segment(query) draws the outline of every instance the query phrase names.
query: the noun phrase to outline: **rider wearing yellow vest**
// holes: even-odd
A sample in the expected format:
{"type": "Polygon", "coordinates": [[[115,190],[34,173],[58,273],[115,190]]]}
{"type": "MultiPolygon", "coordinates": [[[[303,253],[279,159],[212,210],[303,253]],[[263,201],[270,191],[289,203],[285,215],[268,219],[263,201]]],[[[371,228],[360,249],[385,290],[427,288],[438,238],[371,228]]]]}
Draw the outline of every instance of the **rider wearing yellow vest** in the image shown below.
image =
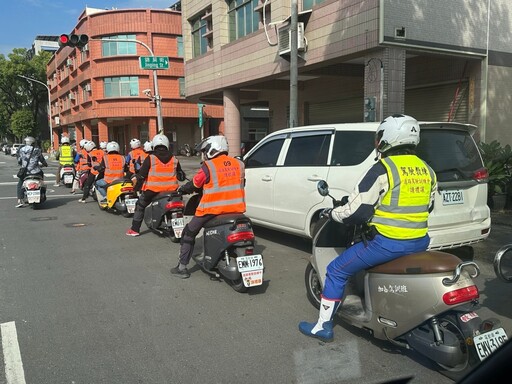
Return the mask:
{"type": "Polygon", "coordinates": [[[360,271],[392,260],[399,257],[426,250],[430,241],[428,234],[428,216],[432,209],[437,186],[436,175],[430,166],[415,155],[415,149],[420,139],[420,126],[413,117],[397,114],[387,118],[378,126],[375,142],[378,162],[371,167],[358,184],[343,206],[324,210],[323,215],[329,215],[331,219],[349,225],[367,224],[369,228],[367,235],[368,241],[356,243],[345,250],[328,265],[321,301],[318,321],[313,323],[303,322],[299,323],[299,330],[305,335],[327,341],[333,340],[333,317],[343,298],[345,285],[349,277],[360,271]]]}
{"type": "Polygon", "coordinates": [[[74,166],[74,161],[75,151],[71,146],[69,137],[65,136],[62,136],[61,141],[61,145],[59,148],[58,154],[59,166],[57,170],[56,177],[55,186],[59,186],[61,180],[60,177],[60,173],[63,166],[67,165],[74,166]]]}
{"type": "Polygon", "coordinates": [[[98,166],[99,175],[97,176],[96,187],[99,193],[106,199],[106,191],[107,185],[115,180],[124,179],[125,160],[124,156],[120,155],[119,152],[120,148],[118,143],[114,141],[107,143],[107,153],[104,157],[99,167],[98,166]]]}
{"type": "Polygon", "coordinates": [[[194,177],[192,181],[178,188],[184,195],[202,189],[203,195],[194,216],[185,227],[182,234],[179,261],[178,265],[171,269],[171,274],[180,278],[186,278],[190,277],[187,267],[194,249],[195,237],[207,222],[220,214],[231,213],[244,213],[246,209],[244,189],[245,183],[245,169],[242,161],[228,155],[228,143],[224,136],[219,135],[209,137],[197,145],[196,149],[203,152],[204,163],[194,177]]]}
{"type": "Polygon", "coordinates": [[[131,236],[139,236],[145,209],[159,193],[175,191],[178,187],[178,181],[185,181],[185,175],[178,160],[169,149],[170,144],[168,138],[162,134],[157,134],[152,140],[152,144],[155,149],[152,154],[146,157],[139,170],[136,174],[135,190],[142,190],[136,205],[131,227],[126,231],[126,235],[131,236]]]}

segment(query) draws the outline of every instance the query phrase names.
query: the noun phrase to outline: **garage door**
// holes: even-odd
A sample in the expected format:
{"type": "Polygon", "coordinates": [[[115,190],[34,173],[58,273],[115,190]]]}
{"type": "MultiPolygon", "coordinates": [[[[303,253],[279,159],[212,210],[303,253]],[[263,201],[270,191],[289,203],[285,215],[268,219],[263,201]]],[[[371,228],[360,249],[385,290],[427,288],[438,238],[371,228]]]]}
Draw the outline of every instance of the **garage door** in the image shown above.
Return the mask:
{"type": "Polygon", "coordinates": [[[448,121],[451,111],[451,121],[461,122],[464,123],[468,122],[468,101],[469,87],[468,82],[456,83],[426,87],[414,88],[405,90],[405,113],[414,117],[418,120],[429,121],[448,121]],[[458,88],[458,96],[452,111],[452,103],[458,88]]]}
{"type": "Polygon", "coordinates": [[[305,124],[308,125],[320,124],[341,123],[359,122],[363,121],[363,96],[359,97],[318,103],[305,103],[305,124]]]}

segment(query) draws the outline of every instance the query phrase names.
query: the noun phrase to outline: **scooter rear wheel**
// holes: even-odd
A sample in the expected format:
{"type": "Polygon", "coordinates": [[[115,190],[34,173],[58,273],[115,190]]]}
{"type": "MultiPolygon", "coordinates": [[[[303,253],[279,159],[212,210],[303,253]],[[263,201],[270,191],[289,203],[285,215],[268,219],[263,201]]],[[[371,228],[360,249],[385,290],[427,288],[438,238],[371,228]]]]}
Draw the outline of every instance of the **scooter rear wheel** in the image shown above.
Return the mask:
{"type": "Polygon", "coordinates": [[[236,292],[243,293],[247,292],[248,288],[246,287],[245,286],[241,278],[237,280],[228,280],[228,282],[231,286],[236,292]]]}
{"type": "Polygon", "coordinates": [[[317,272],[313,267],[311,263],[308,263],[305,273],[305,282],[307,297],[310,302],[315,308],[319,309],[321,300],[322,286],[320,279],[317,272]]]}

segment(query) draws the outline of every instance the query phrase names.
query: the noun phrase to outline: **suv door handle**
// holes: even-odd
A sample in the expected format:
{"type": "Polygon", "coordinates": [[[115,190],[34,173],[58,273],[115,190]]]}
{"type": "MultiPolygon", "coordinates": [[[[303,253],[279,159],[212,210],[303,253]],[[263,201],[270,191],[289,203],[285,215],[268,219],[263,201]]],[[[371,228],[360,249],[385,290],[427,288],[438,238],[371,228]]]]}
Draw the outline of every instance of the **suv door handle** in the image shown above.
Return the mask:
{"type": "Polygon", "coordinates": [[[268,175],[264,175],[266,176],[263,176],[261,180],[264,181],[272,181],[272,177],[268,175]]]}
{"type": "Polygon", "coordinates": [[[307,178],[308,181],[317,182],[323,180],[322,178],[317,175],[312,175],[307,178]]]}

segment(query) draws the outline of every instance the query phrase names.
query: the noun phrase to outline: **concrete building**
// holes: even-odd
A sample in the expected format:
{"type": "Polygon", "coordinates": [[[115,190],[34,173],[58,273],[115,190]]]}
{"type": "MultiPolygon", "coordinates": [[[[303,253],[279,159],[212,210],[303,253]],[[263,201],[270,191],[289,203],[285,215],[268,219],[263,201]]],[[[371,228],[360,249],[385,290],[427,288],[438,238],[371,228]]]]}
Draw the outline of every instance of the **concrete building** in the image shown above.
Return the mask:
{"type": "MultiPolygon", "coordinates": [[[[479,138],[487,143],[497,138],[503,144],[512,144],[510,125],[512,118],[511,98],[512,74],[512,3],[507,0],[298,0],[298,121],[296,125],[379,120],[393,113],[407,113],[420,120],[457,121],[475,124],[479,127],[479,138]]],[[[290,90],[290,33],[291,12],[289,0],[255,0],[251,1],[223,0],[182,0],[183,30],[185,45],[186,92],[188,100],[225,105],[226,136],[236,141],[245,134],[240,122],[244,120],[243,107],[257,106],[269,108],[269,132],[289,126],[290,90]]]]}
{"type": "MultiPolygon", "coordinates": [[[[62,133],[68,134],[70,138],[79,141],[84,138],[97,142],[117,140],[123,153],[130,151],[129,142],[134,136],[143,142],[153,137],[159,130],[163,130],[172,143],[175,153],[185,142],[192,145],[200,140],[202,136],[218,130],[222,122],[222,106],[199,106],[186,100],[180,11],[170,9],[116,9],[108,10],[85,8],[72,32],[78,35],[84,34],[89,36],[89,42],[81,49],[67,46],[60,48],[49,62],[47,68],[47,78],[50,89],[51,111],[54,148],[58,146],[59,138],[62,133]],[[152,56],[146,45],[158,57],[167,57],[169,62],[168,69],[142,69],[142,57],[152,56]],[[158,110],[155,95],[161,97],[161,114],[158,110]],[[202,109],[202,127],[199,126],[199,113],[202,109]],[[163,122],[162,127],[158,126],[159,116],[163,122]],[[127,41],[136,40],[142,43],[127,41]]],[[[152,59],[147,66],[153,65],[152,59]]],[[[165,64],[165,60],[157,62],[165,64]]]]}

